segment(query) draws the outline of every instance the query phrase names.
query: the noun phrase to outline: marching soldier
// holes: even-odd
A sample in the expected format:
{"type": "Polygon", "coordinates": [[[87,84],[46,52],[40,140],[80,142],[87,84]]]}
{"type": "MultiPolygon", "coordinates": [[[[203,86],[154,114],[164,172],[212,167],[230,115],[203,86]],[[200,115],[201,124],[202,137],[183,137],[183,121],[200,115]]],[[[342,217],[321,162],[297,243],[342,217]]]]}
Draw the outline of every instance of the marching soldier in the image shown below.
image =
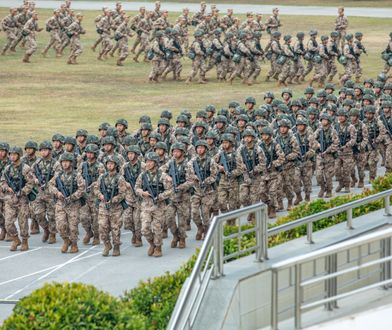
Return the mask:
{"type": "MultiPolygon", "coordinates": [[[[4,215],[4,208],[5,202],[4,198],[5,196],[2,187],[0,187],[0,241],[5,240],[7,235],[7,239],[9,238],[6,231],[4,215]]],[[[8,154],[9,149],[9,145],[8,144],[4,142],[0,142],[0,179],[5,168],[9,163],[8,154]]]]}
{"type": "Polygon", "coordinates": [[[115,39],[117,39],[118,43],[118,47],[120,52],[119,57],[117,61],[117,65],[119,66],[123,66],[123,62],[125,61],[128,56],[128,38],[132,36],[131,31],[129,25],[130,18],[129,16],[125,16],[123,21],[117,28],[115,32],[115,39]]]}
{"type": "Polygon", "coordinates": [[[1,55],[5,55],[8,49],[13,47],[13,45],[17,39],[17,32],[19,24],[17,20],[17,9],[15,8],[11,8],[10,10],[10,14],[5,17],[1,22],[1,26],[4,32],[6,32],[7,36],[7,42],[3,48],[1,55]]]}
{"type": "Polygon", "coordinates": [[[36,50],[37,49],[36,34],[38,32],[42,31],[42,28],[39,28],[37,23],[38,19],[38,14],[35,12],[33,12],[31,17],[26,23],[23,28],[22,35],[26,37],[25,38],[27,44],[27,48],[23,60],[24,63],[30,63],[30,58],[36,50]]]}
{"type": "Polygon", "coordinates": [[[81,25],[81,23],[83,19],[83,15],[79,12],[76,16],[76,21],[75,21],[67,28],[66,33],[70,39],[70,49],[71,49],[67,64],[77,64],[76,60],[78,56],[80,56],[83,50],[80,40],[80,35],[87,33],[81,25]]]}
{"type": "Polygon", "coordinates": [[[60,18],[60,12],[57,8],[57,10],[54,10],[53,15],[54,14],[46,23],[46,31],[50,33],[50,38],[48,43],[44,50],[43,49],[42,54],[45,58],[47,54],[47,53],[52,46],[55,49],[57,58],[61,56],[61,44],[62,44],[60,36],[62,25],[60,18]]]}

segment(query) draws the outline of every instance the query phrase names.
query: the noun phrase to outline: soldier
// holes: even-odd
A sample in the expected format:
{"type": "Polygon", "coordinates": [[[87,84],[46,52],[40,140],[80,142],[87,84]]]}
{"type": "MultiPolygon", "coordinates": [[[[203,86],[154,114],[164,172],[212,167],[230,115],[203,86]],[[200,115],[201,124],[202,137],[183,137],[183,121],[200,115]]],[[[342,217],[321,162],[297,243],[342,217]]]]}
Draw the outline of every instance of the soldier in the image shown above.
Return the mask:
{"type": "Polygon", "coordinates": [[[147,59],[147,54],[149,47],[149,41],[150,33],[152,29],[152,25],[153,23],[151,19],[153,13],[149,12],[145,14],[145,15],[138,23],[135,28],[136,29],[137,37],[137,38],[141,40],[139,41],[140,45],[138,50],[136,54],[133,58],[134,62],[138,62],[138,58],[143,52],[145,53],[144,60],[146,63],[147,59]]]}
{"type": "Polygon", "coordinates": [[[107,7],[103,7],[102,10],[103,11],[102,14],[98,15],[95,19],[94,21],[96,25],[96,29],[99,36],[97,40],[95,42],[93,46],[91,46],[91,50],[92,49],[94,53],[96,49],[96,48],[102,41],[103,40],[101,30],[99,26],[99,23],[105,16],[106,11],[108,11],[108,9],[107,7]]]}
{"type": "Polygon", "coordinates": [[[53,196],[53,197],[57,199],[55,210],[56,226],[59,233],[64,242],[60,252],[67,253],[70,246],[71,246],[70,253],[75,253],[79,252],[77,243],[78,237],[79,212],[82,205],[82,198],[85,191],[85,182],[82,177],[73,166],[75,159],[73,154],[66,152],[60,158],[61,169],[52,179],[49,184],[49,190],[53,196]]]}
{"type": "Polygon", "coordinates": [[[230,28],[230,27],[234,25],[234,19],[235,17],[233,15],[233,9],[229,8],[227,9],[227,13],[225,16],[224,15],[220,21],[220,27],[225,31],[230,28]]]}
{"type": "Polygon", "coordinates": [[[61,43],[60,33],[62,28],[62,24],[60,20],[60,11],[57,9],[53,11],[54,16],[50,17],[46,23],[46,31],[50,33],[50,37],[49,41],[47,45],[42,52],[42,56],[46,57],[47,53],[52,46],[55,49],[56,53],[56,57],[60,57],[61,55],[61,47],[62,41],[61,43]]]}
{"type": "Polygon", "coordinates": [[[31,17],[26,23],[23,28],[22,34],[25,36],[26,44],[27,42],[27,47],[23,60],[24,63],[30,63],[29,59],[36,50],[37,48],[36,36],[36,32],[38,32],[42,31],[42,28],[39,28],[37,23],[38,19],[38,14],[35,12],[33,12],[31,17]]]}
{"type": "Polygon", "coordinates": [[[354,51],[356,59],[356,66],[355,75],[356,83],[360,83],[360,79],[362,75],[362,69],[361,65],[360,56],[363,54],[367,54],[366,50],[362,43],[363,34],[360,32],[356,32],[355,35],[355,39],[356,39],[353,44],[354,51]]]}
{"type": "MultiPolygon", "coordinates": [[[[5,238],[9,239],[5,226],[4,211],[5,200],[4,199],[4,193],[2,188],[0,188],[0,241],[7,239],[5,238]]],[[[9,163],[8,155],[9,147],[8,143],[2,142],[0,142],[0,179],[5,168],[9,163]]]]}
{"type": "Polygon", "coordinates": [[[298,32],[296,36],[297,37],[297,41],[294,47],[294,55],[295,53],[294,62],[294,67],[293,71],[296,73],[292,82],[295,83],[303,82],[304,80],[304,76],[305,68],[303,62],[303,57],[305,53],[304,43],[303,42],[305,35],[303,32],[298,32]]]}
{"type": "Polygon", "coordinates": [[[312,86],[314,82],[318,81],[318,87],[322,88],[324,85],[325,79],[327,78],[329,61],[330,61],[327,46],[329,38],[328,36],[322,34],[321,39],[321,43],[318,47],[318,54],[313,57],[314,64],[315,68],[315,72],[313,77],[309,83],[310,86],[312,86]]]}
{"type": "Polygon", "coordinates": [[[206,12],[206,7],[207,7],[205,2],[204,1],[200,3],[200,11],[196,12],[192,18],[191,23],[194,26],[196,26],[202,22],[205,16],[206,12]]]}
{"type": "Polygon", "coordinates": [[[83,50],[80,40],[80,36],[81,34],[85,34],[86,32],[81,25],[81,23],[83,19],[83,15],[79,12],[76,16],[76,21],[75,21],[67,28],[66,32],[68,36],[70,39],[70,49],[71,49],[67,64],[77,64],[76,60],[78,56],[80,56],[83,50]]]}
{"type": "Polygon", "coordinates": [[[271,38],[271,40],[269,44],[267,44],[265,52],[266,51],[267,53],[267,51],[271,45],[272,39],[274,38],[273,34],[279,30],[279,27],[283,26],[282,25],[280,21],[279,14],[279,9],[277,8],[273,8],[272,12],[272,16],[269,17],[265,23],[267,33],[270,34],[271,38]]]}
{"type": "Polygon", "coordinates": [[[310,38],[307,44],[307,48],[305,58],[307,59],[307,66],[304,75],[305,78],[313,69],[313,58],[318,54],[318,50],[319,48],[317,40],[316,40],[318,32],[316,30],[312,30],[309,32],[310,38]]]}
{"type": "Polygon", "coordinates": [[[345,82],[350,79],[351,79],[353,73],[356,72],[356,55],[354,51],[353,42],[353,36],[352,34],[348,34],[344,37],[346,38],[346,43],[343,50],[343,53],[347,60],[347,63],[344,64],[345,72],[342,76],[340,80],[341,87],[342,86],[344,86],[345,82]]]}
{"type": "Polygon", "coordinates": [[[272,33],[271,45],[270,46],[271,50],[270,52],[271,56],[270,60],[271,64],[271,69],[267,75],[266,80],[267,81],[269,81],[270,77],[274,78],[274,79],[278,80],[278,75],[280,74],[281,70],[281,66],[277,61],[277,60],[282,53],[282,49],[279,41],[282,34],[278,31],[276,31],[272,33]]]}
{"type": "Polygon", "coordinates": [[[103,162],[101,163],[105,164],[105,159],[111,156],[116,156],[120,162],[120,166],[124,165],[125,160],[124,159],[120,153],[116,151],[116,146],[117,144],[115,138],[112,136],[107,136],[102,139],[103,151],[98,157],[98,161],[103,162]]]}
{"type": "Polygon", "coordinates": [[[100,176],[97,183],[94,188],[95,190],[95,194],[99,200],[99,208],[98,215],[99,231],[101,239],[104,243],[104,248],[102,256],[108,256],[112,246],[110,239],[110,235],[112,237],[113,249],[112,257],[120,256],[120,242],[123,209],[126,208],[124,200],[127,188],[125,179],[119,174],[120,162],[117,156],[111,156],[106,158],[105,165],[107,172],[100,176]]]}
{"type": "Polygon", "coordinates": [[[327,76],[329,76],[328,81],[328,82],[332,82],[334,77],[337,73],[336,59],[340,56],[341,52],[339,48],[337,40],[339,35],[338,32],[334,31],[330,33],[330,41],[327,46],[327,51],[329,56],[328,71],[327,76]]]}
{"type": "MultiPolygon", "coordinates": [[[[384,68],[382,72],[383,73],[386,75],[388,74],[392,65],[390,65],[392,61],[388,61],[392,58],[392,31],[389,35],[390,39],[386,48],[383,52],[383,56],[385,56],[386,61],[384,68]]],[[[390,74],[388,77],[390,78],[390,74]]]]}
{"type": "Polygon", "coordinates": [[[17,13],[17,9],[15,8],[11,8],[10,10],[10,14],[5,17],[2,21],[1,26],[4,32],[6,32],[7,38],[7,42],[4,46],[1,55],[5,55],[8,49],[12,47],[14,43],[17,39],[17,32],[19,24],[16,17],[17,13]]]}
{"type": "Polygon", "coordinates": [[[101,36],[102,40],[101,50],[97,58],[98,60],[107,59],[107,56],[113,47],[113,44],[111,40],[111,27],[112,21],[111,17],[112,15],[111,11],[106,11],[105,10],[104,15],[97,23],[97,32],[102,35],[101,36]]]}
{"type": "Polygon", "coordinates": [[[285,60],[282,66],[281,72],[280,72],[278,80],[279,80],[278,85],[278,87],[285,86],[292,83],[292,78],[295,74],[294,67],[294,50],[291,44],[292,39],[291,35],[285,35],[284,38],[284,44],[282,47],[282,55],[285,56],[285,60]]]}
{"type": "Polygon", "coordinates": [[[247,47],[246,43],[247,37],[252,36],[245,31],[241,31],[239,34],[239,40],[236,47],[237,51],[236,55],[239,56],[239,60],[235,64],[235,68],[229,79],[230,85],[232,82],[236,77],[243,77],[243,83],[246,84],[247,82],[247,76],[250,69],[250,62],[253,57],[249,48],[247,47]]]}
{"type": "Polygon", "coordinates": [[[194,34],[195,39],[191,45],[189,55],[192,61],[192,69],[190,75],[185,83],[191,83],[192,79],[196,77],[197,73],[199,73],[199,83],[204,84],[207,82],[205,77],[206,71],[206,61],[205,63],[206,50],[203,45],[202,39],[203,35],[203,31],[196,31],[194,34]]]}
{"type": "Polygon", "coordinates": [[[2,190],[4,191],[4,210],[5,228],[7,233],[13,242],[11,243],[10,251],[16,251],[18,246],[21,245],[21,251],[25,251],[29,249],[28,242],[29,234],[28,229],[29,201],[32,201],[36,195],[33,190],[34,186],[34,178],[30,167],[21,161],[22,153],[22,149],[18,147],[12,147],[9,151],[9,157],[10,163],[5,168],[2,173],[2,176],[0,181],[2,190]],[[17,228],[15,225],[15,220],[18,220],[19,229],[22,242],[20,241],[17,228]]]}
{"type": "Polygon", "coordinates": [[[339,43],[343,53],[343,51],[345,43],[346,31],[348,27],[348,20],[346,16],[344,14],[344,7],[340,7],[339,9],[338,7],[338,15],[335,21],[335,31],[339,34],[337,42],[338,46],[339,45],[339,43]]]}
{"type": "Polygon", "coordinates": [[[26,23],[30,17],[29,10],[27,5],[24,5],[21,13],[16,16],[16,20],[18,24],[17,29],[16,39],[15,39],[10,48],[11,53],[12,52],[16,52],[16,47],[23,39],[24,38],[22,34],[23,28],[26,23]]]}
{"type": "Polygon", "coordinates": [[[173,144],[171,149],[173,158],[160,169],[168,175],[168,180],[171,181],[174,191],[166,211],[166,215],[169,221],[168,226],[173,236],[171,247],[176,249],[177,245],[181,249],[186,247],[186,229],[188,218],[188,203],[190,199],[190,194],[191,182],[187,181],[186,176],[187,167],[186,152],[186,147],[183,143],[177,142],[173,144]]]}
{"type": "Polygon", "coordinates": [[[167,175],[160,170],[157,166],[159,159],[156,153],[148,153],[145,158],[146,160],[146,170],[139,175],[136,182],[136,193],[143,198],[141,206],[142,235],[146,238],[150,246],[148,250],[148,256],[161,257],[162,255],[162,230],[165,213],[166,200],[171,197],[173,192],[172,183],[167,179],[167,175]]]}
{"type": "Polygon", "coordinates": [[[154,40],[151,45],[150,52],[152,54],[150,59],[152,67],[149,77],[149,83],[155,82],[153,83],[159,83],[158,78],[162,73],[166,66],[165,54],[164,50],[165,48],[164,41],[163,37],[164,35],[162,31],[156,31],[154,40]]]}
{"type": "Polygon", "coordinates": [[[62,135],[58,133],[57,133],[53,135],[52,140],[52,147],[53,145],[52,154],[52,158],[53,158],[57,161],[58,161],[60,157],[64,152],[63,145],[65,141],[65,137],[62,135]]]}
{"type": "Polygon", "coordinates": [[[352,109],[349,114],[351,123],[357,131],[357,136],[356,143],[353,148],[354,163],[354,167],[351,176],[351,187],[355,187],[356,182],[358,182],[358,188],[363,188],[364,186],[365,171],[366,161],[366,149],[368,141],[368,131],[367,127],[363,122],[359,120],[360,115],[360,111],[357,109],[352,109]],[[356,170],[357,169],[359,181],[356,176],[356,170]]]}
{"type": "Polygon", "coordinates": [[[56,171],[56,161],[52,156],[52,146],[50,141],[45,141],[40,144],[39,149],[41,156],[31,167],[36,182],[38,187],[38,192],[36,200],[31,203],[31,208],[35,218],[44,231],[42,242],[48,242],[48,244],[52,244],[56,243],[56,235],[55,204],[52,196],[49,191],[49,183],[56,171]]]}
{"type": "Polygon", "coordinates": [[[165,79],[168,73],[173,72],[173,80],[177,80],[180,81],[181,79],[182,64],[181,63],[182,53],[182,49],[179,38],[179,32],[175,29],[171,29],[171,38],[168,38],[165,47],[167,53],[169,51],[170,55],[168,63],[165,69],[162,74],[162,78],[165,79]]]}
{"type": "Polygon", "coordinates": [[[334,175],[336,154],[338,149],[339,141],[336,131],[331,125],[333,119],[327,114],[322,114],[320,117],[321,124],[314,134],[316,142],[316,151],[317,155],[316,164],[316,177],[320,187],[318,197],[321,198],[325,195],[326,199],[332,197],[332,179],[334,175]]]}
{"type": "Polygon", "coordinates": [[[93,238],[92,246],[99,245],[100,241],[99,237],[98,210],[96,206],[96,197],[94,191],[95,191],[98,179],[105,171],[104,165],[97,161],[99,151],[99,147],[93,144],[88,144],[85,149],[86,160],[82,162],[78,169],[79,173],[83,178],[85,182],[85,199],[86,203],[80,210],[80,220],[86,233],[83,239],[83,244],[87,245],[90,243],[90,239],[93,238]]]}
{"type": "Polygon", "coordinates": [[[343,109],[339,109],[337,113],[338,117],[338,122],[335,127],[338,137],[339,141],[338,148],[338,156],[335,163],[336,169],[335,174],[339,184],[337,188],[336,187],[336,192],[340,192],[344,188],[345,193],[350,193],[350,185],[351,177],[347,174],[352,172],[355,164],[353,154],[353,148],[356,144],[357,138],[357,133],[353,125],[351,125],[348,119],[349,113],[343,109]]]}
{"type": "Polygon", "coordinates": [[[62,55],[63,53],[65,48],[71,43],[71,39],[69,37],[66,32],[67,30],[71,25],[71,24],[75,22],[75,15],[73,10],[68,10],[68,14],[63,18],[61,19],[61,23],[63,28],[60,34],[61,41],[61,45],[60,54],[62,55]]]}
{"type": "Polygon", "coordinates": [[[159,19],[162,15],[164,13],[168,11],[164,11],[162,12],[160,11],[161,5],[160,1],[156,1],[155,4],[155,8],[153,12],[152,13],[152,21],[154,21],[154,22],[159,19]]]}
{"type": "Polygon", "coordinates": [[[131,242],[134,247],[142,247],[141,227],[142,229],[140,214],[141,210],[140,205],[140,197],[136,193],[135,187],[137,179],[141,172],[145,169],[145,165],[140,158],[141,152],[138,146],[134,145],[126,148],[127,158],[127,162],[123,166],[120,173],[122,174],[127,183],[127,188],[125,198],[128,207],[123,214],[124,228],[132,231],[132,237],[131,242]]]}
{"type": "Polygon", "coordinates": [[[109,51],[109,55],[113,58],[116,51],[119,50],[119,39],[120,38],[116,37],[115,33],[117,29],[124,21],[126,17],[126,15],[125,11],[121,10],[120,13],[117,13],[117,11],[113,11],[112,14],[112,18],[111,27],[114,32],[114,34],[113,38],[115,39],[115,43],[110,52],[109,51]]]}

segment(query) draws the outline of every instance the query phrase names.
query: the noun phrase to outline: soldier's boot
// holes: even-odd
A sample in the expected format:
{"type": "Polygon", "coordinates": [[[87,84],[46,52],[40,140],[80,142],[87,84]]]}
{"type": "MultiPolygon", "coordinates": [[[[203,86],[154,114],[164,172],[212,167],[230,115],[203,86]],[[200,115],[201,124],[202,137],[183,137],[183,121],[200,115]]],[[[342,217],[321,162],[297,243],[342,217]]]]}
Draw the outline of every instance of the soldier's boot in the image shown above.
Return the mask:
{"type": "Polygon", "coordinates": [[[83,239],[83,243],[84,245],[88,245],[90,243],[90,239],[93,237],[93,233],[90,231],[86,232],[86,233],[83,239]]]}
{"type": "Polygon", "coordinates": [[[332,196],[332,190],[330,189],[328,189],[325,196],[327,198],[331,198],[332,196]]]}
{"type": "Polygon", "coordinates": [[[321,185],[320,190],[318,194],[318,197],[321,198],[324,196],[325,190],[323,186],[322,187],[321,185]]]}
{"type": "Polygon", "coordinates": [[[46,57],[48,50],[46,47],[41,53],[44,58],[46,58],[46,57]]]}
{"type": "Polygon", "coordinates": [[[42,241],[43,243],[47,242],[50,234],[48,229],[46,228],[45,227],[44,232],[42,237],[42,241]]]}
{"type": "Polygon", "coordinates": [[[289,211],[293,209],[293,200],[292,199],[288,199],[288,204],[287,211],[289,211]]]}
{"type": "Polygon", "coordinates": [[[136,235],[133,231],[131,241],[132,246],[133,245],[135,245],[136,241],[136,235]]]}
{"type": "Polygon", "coordinates": [[[22,241],[21,247],[20,251],[25,251],[29,250],[28,240],[27,238],[23,238],[22,241]]]}
{"type": "Polygon", "coordinates": [[[104,52],[101,51],[98,56],[97,59],[98,60],[102,61],[104,59],[102,57],[104,52]]]}
{"type": "Polygon", "coordinates": [[[296,197],[294,201],[294,205],[298,205],[299,203],[303,201],[303,199],[301,193],[296,193],[296,197]]]}
{"type": "Polygon", "coordinates": [[[203,227],[200,223],[199,225],[197,225],[198,230],[196,234],[196,238],[195,239],[199,241],[200,239],[201,241],[203,233],[204,229],[203,231],[203,227]]]}
{"type": "Polygon", "coordinates": [[[149,240],[148,243],[150,244],[147,254],[149,255],[147,256],[152,256],[154,254],[155,246],[153,240],[149,240]]]}
{"type": "Polygon", "coordinates": [[[6,231],[5,241],[7,242],[11,242],[13,239],[6,231]]]}
{"type": "Polygon", "coordinates": [[[33,219],[31,222],[30,228],[30,232],[32,235],[39,234],[40,232],[39,225],[37,221],[38,220],[33,219]]]}
{"type": "Polygon", "coordinates": [[[360,178],[358,184],[358,188],[363,188],[364,186],[364,179],[362,178],[360,178]]]}
{"type": "Polygon", "coordinates": [[[140,234],[139,234],[137,235],[136,236],[136,240],[134,246],[135,247],[139,247],[143,246],[142,239],[140,234]]]}
{"type": "Polygon", "coordinates": [[[204,225],[203,228],[203,239],[202,237],[203,241],[207,235],[209,227],[208,225],[204,225]]]}
{"type": "Polygon", "coordinates": [[[73,64],[71,55],[68,59],[67,64],[71,65],[72,64],[73,64]]]}
{"type": "Polygon", "coordinates": [[[23,60],[21,60],[25,63],[30,63],[30,59],[29,61],[30,55],[29,54],[25,54],[23,60]]]}
{"type": "Polygon", "coordinates": [[[310,193],[306,193],[305,196],[305,200],[306,202],[310,202],[310,193]]]}
{"type": "Polygon", "coordinates": [[[185,82],[186,84],[190,84],[190,83],[192,79],[191,77],[188,77],[185,82]]]}
{"type": "Polygon", "coordinates": [[[200,77],[198,83],[201,84],[206,84],[207,82],[205,79],[205,77],[200,77]]]}
{"type": "Polygon", "coordinates": [[[78,246],[76,242],[72,242],[71,245],[70,253],[77,253],[79,251],[78,246]]]}
{"type": "Polygon", "coordinates": [[[162,255],[162,251],[161,246],[156,246],[154,250],[153,255],[155,257],[161,257],[162,255]]]}
{"type": "Polygon", "coordinates": [[[112,246],[110,242],[108,241],[109,242],[105,242],[104,245],[104,249],[102,255],[102,256],[106,257],[108,256],[110,251],[112,248],[112,246]]]}
{"type": "Polygon", "coordinates": [[[2,56],[5,56],[6,55],[6,51],[8,50],[4,49],[3,49],[1,53],[2,56]]]}
{"type": "Polygon", "coordinates": [[[276,212],[275,207],[271,206],[268,206],[268,217],[271,219],[276,218],[276,212]]]}
{"type": "Polygon", "coordinates": [[[344,193],[350,193],[350,186],[349,185],[347,186],[346,184],[345,188],[344,193]]]}
{"type": "Polygon", "coordinates": [[[70,241],[69,239],[64,239],[64,240],[61,250],[62,253],[67,253],[71,242],[70,241]]]}
{"type": "Polygon", "coordinates": [[[270,80],[270,76],[267,75],[265,81],[265,82],[269,82],[270,80]]]}
{"type": "Polygon", "coordinates": [[[6,232],[5,228],[1,228],[0,235],[0,241],[3,241],[4,240],[6,236],[6,232]]]}
{"type": "Polygon", "coordinates": [[[120,57],[117,61],[116,65],[119,66],[124,66],[123,61],[120,57]]]}
{"type": "Polygon", "coordinates": [[[13,240],[11,245],[10,250],[11,251],[13,252],[17,250],[17,247],[21,245],[21,242],[18,236],[14,236],[16,237],[12,237],[12,241],[13,240]]]}
{"type": "Polygon", "coordinates": [[[120,256],[120,246],[116,244],[115,243],[113,250],[112,256],[115,257],[120,256]]]}
{"type": "Polygon", "coordinates": [[[288,85],[283,81],[279,81],[277,85],[277,87],[285,87],[288,85]]]}
{"type": "Polygon", "coordinates": [[[283,211],[284,209],[283,200],[282,199],[278,201],[278,207],[277,211],[283,211]]]}
{"type": "Polygon", "coordinates": [[[186,227],[186,231],[191,231],[191,224],[190,220],[188,221],[187,222],[186,227]]]}
{"type": "Polygon", "coordinates": [[[94,236],[93,240],[92,245],[95,246],[100,244],[100,240],[99,235],[94,235],[94,236]]]}
{"type": "Polygon", "coordinates": [[[340,192],[343,188],[343,186],[339,181],[338,186],[335,191],[336,192],[340,192]]]}
{"type": "Polygon", "coordinates": [[[56,234],[54,233],[50,233],[49,235],[48,244],[55,244],[56,242],[56,234]]]}
{"type": "Polygon", "coordinates": [[[179,249],[182,249],[186,247],[186,245],[185,238],[180,238],[179,241],[179,246],[178,244],[179,249]]]}
{"type": "Polygon", "coordinates": [[[176,233],[175,235],[174,233],[173,238],[171,242],[171,248],[176,248],[177,246],[177,242],[178,244],[179,239],[176,233]]]}

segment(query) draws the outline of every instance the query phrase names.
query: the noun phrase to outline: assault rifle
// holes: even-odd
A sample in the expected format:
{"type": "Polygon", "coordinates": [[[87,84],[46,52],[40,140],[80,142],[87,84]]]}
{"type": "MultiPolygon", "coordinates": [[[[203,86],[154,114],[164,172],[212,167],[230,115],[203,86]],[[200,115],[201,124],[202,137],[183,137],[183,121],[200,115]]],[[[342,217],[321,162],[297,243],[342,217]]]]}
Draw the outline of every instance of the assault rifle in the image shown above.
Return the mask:
{"type": "Polygon", "coordinates": [[[104,197],[105,207],[106,210],[109,210],[110,208],[110,203],[112,199],[114,193],[114,189],[113,188],[110,195],[109,193],[106,186],[103,178],[102,177],[100,185],[100,189],[104,197]]]}
{"type": "Polygon", "coordinates": [[[245,164],[250,180],[251,179],[254,177],[253,172],[254,168],[253,163],[250,158],[248,154],[245,149],[246,148],[242,148],[241,153],[241,155],[245,164]]]}
{"type": "Polygon", "coordinates": [[[63,182],[60,178],[59,176],[55,179],[56,185],[57,188],[63,196],[64,198],[64,205],[66,206],[70,204],[70,194],[66,187],[65,186],[63,182]]]}
{"type": "Polygon", "coordinates": [[[146,173],[143,173],[142,175],[142,179],[143,185],[150,195],[150,196],[152,199],[154,204],[158,203],[157,202],[157,194],[159,193],[155,193],[152,188],[149,181],[148,180],[146,173]]]}
{"type": "Polygon", "coordinates": [[[82,177],[84,178],[86,185],[86,192],[88,192],[90,191],[90,187],[92,183],[92,178],[90,174],[89,174],[87,162],[84,162],[82,168],[82,177]]]}
{"type": "Polygon", "coordinates": [[[232,174],[230,169],[229,168],[226,155],[224,152],[222,152],[220,158],[220,163],[224,168],[224,169],[225,174],[230,181],[232,174]]]}
{"type": "Polygon", "coordinates": [[[175,193],[177,193],[179,192],[178,188],[179,184],[179,177],[178,172],[175,165],[175,161],[173,159],[169,164],[169,174],[172,179],[173,187],[175,193]]]}
{"type": "Polygon", "coordinates": [[[206,187],[204,182],[205,178],[201,173],[200,167],[196,159],[195,161],[194,159],[193,164],[194,171],[199,181],[200,188],[204,191],[206,187]]]}

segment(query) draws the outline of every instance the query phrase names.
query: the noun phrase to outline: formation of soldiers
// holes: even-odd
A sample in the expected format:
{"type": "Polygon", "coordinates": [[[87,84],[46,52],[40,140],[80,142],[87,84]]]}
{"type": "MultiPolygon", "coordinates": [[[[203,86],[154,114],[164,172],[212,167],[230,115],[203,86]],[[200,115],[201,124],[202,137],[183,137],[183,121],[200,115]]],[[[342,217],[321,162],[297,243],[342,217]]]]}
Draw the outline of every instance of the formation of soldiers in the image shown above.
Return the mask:
{"type": "MultiPolygon", "coordinates": [[[[368,79],[359,85],[348,79],[344,86],[337,91],[331,82],[317,92],[310,86],[305,89],[302,97],[294,99],[291,89],[284,88],[278,98],[271,92],[266,92],[261,102],[250,96],[242,102],[233,101],[219,111],[212,104],[197,112],[193,120],[191,112],[183,111],[174,121],[170,111],[164,110],[154,127],[149,116],[143,115],[139,120],[140,128],[129,134],[127,120],[119,118],[113,126],[106,122],[99,125],[97,136],[79,128],[74,136],[54,134],[51,140],[40,143],[28,140],[23,149],[0,142],[0,240],[12,240],[10,251],[27,250],[29,235],[43,230],[42,243],[54,244],[58,234],[63,241],[61,252],[78,253],[79,226],[80,222],[86,233],[82,244],[104,244],[103,255],[107,256],[113,248],[113,256],[120,256],[121,228],[132,231],[132,243],[136,248],[143,245],[143,235],[149,246],[147,255],[158,257],[162,256],[162,243],[171,231],[171,248],[185,248],[187,235],[192,221],[197,227],[196,239],[201,240],[207,233],[212,217],[220,212],[225,212],[261,201],[268,205],[268,217],[275,218],[276,212],[284,210],[284,199],[288,209],[311,198],[313,176],[320,187],[318,198],[331,198],[334,175],[339,183],[335,191],[349,193],[352,187],[364,188],[365,172],[369,171],[369,181],[375,180],[379,159],[387,172],[392,172],[392,84],[379,79],[368,79]]],[[[248,220],[255,221],[251,215],[248,220]]]]}
{"type": "MultiPolygon", "coordinates": [[[[358,84],[362,77],[361,56],[368,53],[362,42],[363,36],[362,32],[348,33],[348,20],[344,13],[344,8],[339,8],[333,31],[328,35],[322,35],[318,39],[318,32],[314,30],[309,31],[309,39],[305,43],[305,32],[299,32],[294,35],[283,35],[279,30],[282,26],[278,8],[274,8],[271,16],[264,23],[262,14],[247,13],[244,22],[234,16],[233,9],[228,9],[227,14],[221,17],[218,8],[213,4],[208,12],[206,3],[202,2],[199,11],[192,16],[186,7],[174,23],[168,22],[168,10],[161,10],[161,3],[157,0],[154,10],[148,11],[142,6],[136,16],[130,17],[123,9],[121,3],[117,2],[114,10],[104,7],[101,14],[95,20],[98,37],[91,49],[98,52],[97,60],[106,60],[117,55],[117,65],[122,67],[130,52],[134,54],[133,60],[138,62],[141,55],[145,62],[151,62],[150,83],[165,79],[171,72],[174,80],[181,80],[182,66],[182,58],[187,57],[192,60],[192,69],[186,80],[188,84],[198,76],[198,83],[207,83],[206,73],[215,68],[217,80],[232,82],[236,78],[241,78],[244,84],[253,85],[260,74],[262,61],[270,61],[271,68],[267,74],[266,80],[275,79],[280,87],[303,82],[310,75],[309,86],[317,82],[320,89],[327,82],[331,82],[338,73],[337,63],[343,64],[344,72],[338,76],[341,86],[353,77],[358,84]],[[266,47],[262,46],[261,38],[263,33],[267,34],[266,47]],[[190,27],[194,30],[194,40],[189,42],[190,27]],[[133,44],[129,52],[129,41],[135,36],[133,44]]],[[[87,32],[82,26],[83,15],[79,13],[75,14],[71,7],[71,1],[67,0],[60,8],[53,11],[53,16],[46,21],[45,26],[50,36],[49,42],[42,52],[44,57],[52,47],[59,58],[69,46],[68,64],[77,64],[77,58],[83,51],[80,37],[87,32]]],[[[2,28],[7,36],[7,42],[2,51],[3,56],[8,50],[15,53],[17,44],[27,48],[22,62],[30,63],[30,58],[37,49],[36,35],[43,30],[38,25],[38,17],[34,2],[26,0],[20,8],[10,8],[10,14],[2,20],[2,28]]],[[[382,74],[388,75],[392,64],[392,33],[390,33],[390,41],[381,55],[386,64],[382,74]]]]}

